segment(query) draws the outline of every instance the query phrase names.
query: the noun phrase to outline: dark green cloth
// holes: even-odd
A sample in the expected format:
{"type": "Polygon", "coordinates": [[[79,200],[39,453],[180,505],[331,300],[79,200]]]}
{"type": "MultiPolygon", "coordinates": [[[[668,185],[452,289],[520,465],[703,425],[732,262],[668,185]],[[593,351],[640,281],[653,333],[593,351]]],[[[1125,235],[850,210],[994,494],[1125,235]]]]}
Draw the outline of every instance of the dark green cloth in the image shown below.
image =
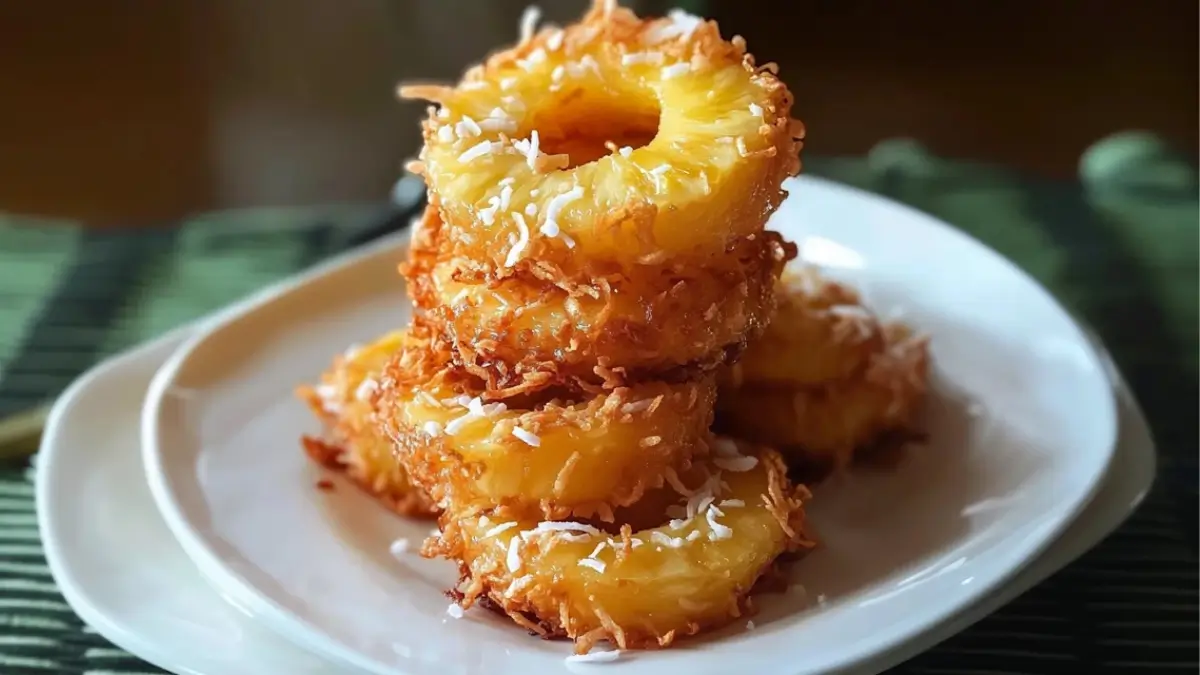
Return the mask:
{"type": "MultiPolygon", "coordinates": [[[[1195,169],[1148,136],[1128,134],[1106,140],[1083,157],[1078,182],[1049,182],[992,167],[937,159],[903,139],[882,144],[865,158],[809,159],[806,171],[887,195],[940,217],[993,246],[1046,284],[1106,340],[1150,417],[1163,457],[1159,486],[1134,518],[1099,548],[992,617],[898,670],[916,673],[1156,672],[1161,668],[1195,671],[1197,660],[1197,549],[1198,269],[1198,189],[1195,169]]],[[[0,217],[0,418],[47,402],[94,362],[222,306],[252,290],[346,248],[407,219],[391,206],[345,206],[324,208],[235,211],[187,219],[176,226],[148,232],[109,233],[86,230],[73,223],[0,217]]],[[[37,536],[29,471],[22,462],[0,471],[0,673],[158,672],[88,631],[63,603],[46,568],[37,536]]]]}

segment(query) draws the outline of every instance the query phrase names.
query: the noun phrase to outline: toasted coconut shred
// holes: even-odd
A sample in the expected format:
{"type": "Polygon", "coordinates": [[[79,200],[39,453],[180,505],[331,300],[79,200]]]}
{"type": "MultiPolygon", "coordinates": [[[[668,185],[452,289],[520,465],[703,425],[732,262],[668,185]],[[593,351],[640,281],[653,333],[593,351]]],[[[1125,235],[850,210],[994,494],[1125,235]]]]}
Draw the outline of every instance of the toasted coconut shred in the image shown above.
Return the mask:
{"type": "MultiPolygon", "coordinates": [[[[458,620],[477,604],[506,616],[533,636],[574,640],[569,662],[602,663],[619,659],[624,650],[668,648],[681,639],[734,622],[754,629],[752,593],[779,579],[784,564],[815,546],[804,520],[809,490],[790,481],[784,457],[770,445],[713,432],[719,392],[742,391],[769,369],[738,361],[770,336],[772,316],[793,306],[844,347],[845,368],[878,392],[889,419],[905,419],[924,382],[924,338],[881,326],[850,297],[798,305],[781,275],[797,249],[764,226],[785,195],[781,182],[799,171],[804,126],[791,117],[792,98],[773,64],[757,65],[740,37],[722,40],[717,24],[675,9],[662,18],[642,19],[611,1],[597,0],[576,25],[544,26],[537,6],[520,15],[517,43],[469,69],[455,85],[405,84],[398,93],[433,103],[422,125],[425,146],[408,167],[428,184],[429,205],[414,227],[407,260],[398,267],[415,310],[411,325],[338,360],[330,374],[301,394],[330,431],[328,440],[306,440],[313,459],[338,467],[404,512],[438,516],[438,526],[420,548],[421,556],[453,560],[460,574],[446,616],[458,620]],[[373,359],[350,376],[343,366],[364,354],[373,359]]],[[[416,547],[404,538],[391,545],[397,559],[416,547]]]]}

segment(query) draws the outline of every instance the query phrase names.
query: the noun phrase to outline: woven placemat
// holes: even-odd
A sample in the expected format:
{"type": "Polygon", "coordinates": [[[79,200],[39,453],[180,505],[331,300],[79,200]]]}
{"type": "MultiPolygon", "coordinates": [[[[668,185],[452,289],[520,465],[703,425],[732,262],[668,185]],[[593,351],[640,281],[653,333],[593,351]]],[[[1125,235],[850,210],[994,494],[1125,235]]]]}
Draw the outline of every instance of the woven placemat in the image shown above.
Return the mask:
{"type": "MultiPolygon", "coordinates": [[[[1197,186],[1195,169],[1151,138],[1135,134],[1110,138],[1084,156],[1077,182],[1043,182],[996,168],[942,160],[906,140],[882,144],[866,158],[810,160],[808,171],[892,197],[934,214],[987,242],[1037,277],[1100,332],[1146,409],[1163,456],[1158,484],[1137,515],[1097,549],[975,627],[897,669],[904,673],[963,675],[991,673],[1147,673],[1197,670],[1197,461],[1198,357],[1197,186]]],[[[45,404],[96,361],[218,308],[263,285],[407,222],[403,209],[380,206],[343,206],[314,209],[270,209],[213,214],[147,233],[90,232],[74,224],[12,218],[0,219],[0,420],[45,404]]],[[[62,599],[45,564],[36,528],[30,467],[18,459],[0,470],[0,674],[124,674],[161,672],[118,649],[83,625],[62,599]]]]}

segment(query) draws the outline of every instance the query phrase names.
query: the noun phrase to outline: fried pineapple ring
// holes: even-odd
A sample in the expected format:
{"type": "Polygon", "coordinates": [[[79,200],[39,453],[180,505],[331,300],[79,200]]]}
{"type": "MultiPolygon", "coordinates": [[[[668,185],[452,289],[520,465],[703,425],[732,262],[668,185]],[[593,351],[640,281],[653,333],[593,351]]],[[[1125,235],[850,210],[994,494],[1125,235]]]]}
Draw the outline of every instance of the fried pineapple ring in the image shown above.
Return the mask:
{"type": "Polygon", "coordinates": [[[401,341],[401,332],[388,334],[361,348],[353,348],[335,359],[332,367],[323,374],[319,385],[301,387],[297,392],[325,427],[325,438],[304,437],[302,441],[307,453],[323,466],[342,472],[359,486],[402,515],[430,518],[439,512],[432,500],[421,490],[412,485],[403,467],[394,459],[392,442],[380,431],[375,421],[372,403],[378,376],[401,341]]]}
{"type": "Polygon", "coordinates": [[[457,87],[402,86],[401,96],[431,100],[441,106],[423,124],[425,142],[420,161],[412,167],[423,174],[447,224],[446,244],[454,255],[487,262],[493,270],[521,269],[577,280],[668,260],[702,263],[724,253],[730,241],[758,232],[783,198],[782,179],[799,171],[800,125],[789,117],[793,99],[770,65],[758,69],[740,37],[725,43],[716,25],[691,16],[642,21],[629,10],[598,2],[580,23],[563,29],[547,28],[466,73],[457,87]]]}
{"type": "Polygon", "coordinates": [[[742,382],[758,386],[808,386],[850,377],[859,372],[873,355],[884,347],[883,332],[876,318],[862,306],[859,294],[849,287],[824,278],[810,267],[785,273],[776,293],[777,305],[775,313],[763,335],[749,344],[740,361],[724,374],[722,384],[737,388],[742,382]]]}
{"type": "Polygon", "coordinates": [[[704,371],[733,359],[740,352],[746,340],[760,334],[774,307],[775,280],[795,249],[771,231],[749,236],[731,245],[727,255],[707,269],[676,272],[668,267],[642,269],[635,279],[596,280],[591,293],[574,294],[535,278],[517,277],[488,281],[487,276],[473,273],[471,262],[458,259],[438,260],[437,242],[443,227],[436,208],[429,207],[413,237],[409,261],[403,268],[413,302],[451,345],[461,363],[489,380],[489,389],[499,390],[521,385],[541,375],[546,381],[569,380],[613,386],[683,366],[704,371]],[[605,369],[608,364],[620,364],[620,368],[605,369]]]}
{"type": "Polygon", "coordinates": [[[483,402],[480,381],[451,364],[447,350],[436,341],[409,334],[384,373],[378,416],[415,482],[431,494],[439,505],[461,510],[480,505],[518,513],[534,512],[545,518],[595,515],[611,521],[613,508],[635,503],[647,489],[661,486],[669,473],[686,469],[694,456],[706,454],[716,388],[711,376],[679,384],[652,381],[578,400],[483,402]]]}
{"type": "Polygon", "coordinates": [[[666,647],[675,639],[727,623],[745,610],[745,599],[755,583],[781,554],[812,546],[805,536],[803,503],[808,491],[788,485],[781,457],[772,450],[741,447],[724,440],[725,454],[698,465],[680,477],[688,496],[675,495],[675,506],[649,514],[643,503],[634,508],[637,524],[623,523],[615,536],[584,523],[505,519],[473,513],[443,516],[442,535],[427,541],[424,554],[460,560],[462,606],[468,607],[483,597],[521,625],[543,636],[565,636],[575,640],[577,653],[586,653],[597,640],[609,640],[621,649],[666,647]]]}
{"type": "Polygon", "coordinates": [[[777,447],[803,468],[819,473],[846,467],[860,449],[867,447],[892,432],[911,432],[914,418],[926,392],[928,375],[927,339],[913,334],[904,326],[890,325],[884,328],[884,346],[869,357],[864,369],[850,377],[808,387],[779,388],[745,383],[738,389],[723,389],[717,405],[718,428],[724,432],[777,447]]]}

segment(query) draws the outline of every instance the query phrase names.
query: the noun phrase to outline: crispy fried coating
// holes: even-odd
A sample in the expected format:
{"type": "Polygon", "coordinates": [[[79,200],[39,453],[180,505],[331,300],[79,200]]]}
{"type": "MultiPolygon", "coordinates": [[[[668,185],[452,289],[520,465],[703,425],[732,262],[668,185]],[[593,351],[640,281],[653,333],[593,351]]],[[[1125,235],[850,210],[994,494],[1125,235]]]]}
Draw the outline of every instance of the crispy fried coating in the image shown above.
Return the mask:
{"type": "Polygon", "coordinates": [[[926,394],[928,383],[928,340],[899,325],[884,325],[883,346],[869,356],[862,369],[848,377],[817,384],[798,386],[762,385],[743,379],[740,387],[722,387],[717,406],[717,428],[723,432],[780,448],[793,464],[803,468],[806,475],[818,475],[847,466],[857,453],[886,437],[913,431],[914,418],[926,394]]]}
{"type": "Polygon", "coordinates": [[[400,343],[401,333],[390,333],[361,348],[354,348],[335,358],[332,367],[321,376],[319,385],[299,387],[298,393],[325,427],[323,438],[304,437],[302,441],[307,453],[323,466],[342,472],[359,486],[402,515],[427,518],[435,516],[439,511],[425,492],[413,486],[404,467],[394,458],[393,443],[382,432],[374,419],[373,399],[377,389],[377,378],[400,343]]]}
{"type": "Polygon", "coordinates": [[[524,274],[499,279],[466,259],[441,257],[438,244],[445,228],[434,206],[429,207],[413,235],[409,261],[401,267],[415,305],[453,348],[456,361],[487,380],[489,389],[502,390],[534,380],[547,384],[574,383],[583,386],[621,386],[676,369],[704,372],[737,358],[746,341],[760,334],[775,307],[775,281],[796,249],[773,232],[754,233],[730,244],[726,255],[702,269],[665,265],[641,267],[636,274],[618,273],[565,287],[524,274]]]}
{"type": "Polygon", "coordinates": [[[706,455],[716,389],[712,376],[674,384],[650,381],[597,394],[521,396],[486,403],[480,395],[487,392],[482,382],[452,363],[447,345],[418,329],[406,335],[381,378],[378,418],[414,481],[434,497],[438,504],[460,510],[481,506],[517,514],[534,513],[541,519],[592,515],[611,520],[613,509],[635,503],[647,489],[661,486],[669,472],[685,471],[694,457],[706,455]]]}
{"type": "Polygon", "coordinates": [[[803,126],[790,117],[792,98],[772,64],[757,67],[740,36],[725,42],[715,22],[670,18],[642,20],[627,9],[598,4],[579,23],[560,29],[550,27],[468,71],[456,87],[402,86],[400,95],[438,103],[423,124],[424,148],[414,168],[423,174],[447,224],[446,246],[452,256],[472,259],[497,271],[520,270],[542,278],[587,281],[612,272],[670,260],[703,266],[724,254],[729,243],[758,232],[785,195],[780,182],[798,172],[803,126]]]}
{"type": "Polygon", "coordinates": [[[459,560],[462,579],[458,589],[464,607],[486,600],[524,627],[543,636],[565,636],[575,640],[577,652],[584,653],[598,640],[609,640],[621,649],[666,647],[676,639],[725,624],[743,613],[748,592],[783,553],[805,550],[812,545],[806,535],[803,504],[809,493],[788,483],[783,462],[775,451],[722,440],[719,453],[676,478],[676,488],[665,488],[622,515],[621,522],[603,530],[586,523],[509,519],[476,512],[452,512],[441,517],[442,534],[427,541],[423,554],[459,560]]]}
{"type": "Polygon", "coordinates": [[[785,272],[779,284],[775,313],[761,337],[753,340],[737,363],[722,374],[722,385],[735,389],[745,382],[755,386],[804,386],[821,384],[851,377],[860,372],[870,358],[884,347],[883,330],[875,316],[862,306],[859,294],[848,286],[822,277],[815,269],[807,268],[785,272]]]}

